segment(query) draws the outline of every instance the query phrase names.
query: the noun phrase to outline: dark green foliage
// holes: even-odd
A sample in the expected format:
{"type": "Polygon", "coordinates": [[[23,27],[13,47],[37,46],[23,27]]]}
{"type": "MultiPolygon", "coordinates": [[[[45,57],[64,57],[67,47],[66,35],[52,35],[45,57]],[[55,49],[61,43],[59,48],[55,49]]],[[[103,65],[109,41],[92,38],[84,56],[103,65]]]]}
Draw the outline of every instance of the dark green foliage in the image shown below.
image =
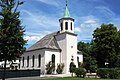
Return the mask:
{"type": "Polygon", "coordinates": [[[108,73],[109,75],[108,68],[99,68],[97,71],[97,75],[101,78],[108,78],[108,73]]]}
{"type": "Polygon", "coordinates": [[[64,65],[65,64],[61,63],[57,65],[57,70],[55,71],[59,74],[62,74],[64,66],[64,65]]]}
{"type": "Polygon", "coordinates": [[[117,66],[115,65],[120,65],[115,61],[119,61],[118,54],[120,54],[120,46],[119,48],[120,42],[120,35],[117,33],[119,32],[116,27],[112,24],[108,24],[108,25],[103,24],[102,26],[101,24],[101,27],[96,29],[93,34],[93,39],[94,37],[93,41],[93,45],[92,49],[95,59],[96,57],[97,63],[99,68],[107,67],[105,64],[107,61],[108,65],[109,68],[113,68],[117,66]]]}
{"type": "Polygon", "coordinates": [[[74,73],[74,68],[76,68],[76,64],[75,66],[74,62],[71,62],[70,65],[70,70],[69,68],[70,72],[70,73],[74,73]]]}
{"type": "Polygon", "coordinates": [[[75,68],[75,73],[77,77],[79,77],[84,78],[86,73],[86,69],[84,68],[75,68]]]}
{"type": "Polygon", "coordinates": [[[55,69],[55,64],[50,61],[46,66],[46,70],[47,72],[45,73],[50,74],[54,73],[55,69]]]}
{"type": "Polygon", "coordinates": [[[92,44],[81,42],[79,42],[78,45],[78,50],[80,50],[83,54],[83,66],[81,67],[83,67],[88,71],[95,72],[97,68],[97,64],[96,60],[93,55],[92,50],[92,44]]]}
{"type": "Polygon", "coordinates": [[[69,69],[70,71],[71,74],[72,72],[72,78],[73,76],[73,72],[74,74],[76,66],[73,61],[72,63],[71,61],[69,69]]]}
{"type": "Polygon", "coordinates": [[[119,75],[119,73],[117,69],[109,68],[99,68],[97,72],[97,74],[100,78],[104,78],[117,79],[119,75]]]}
{"type": "Polygon", "coordinates": [[[120,80],[120,69],[118,69],[118,75],[119,73],[118,77],[120,80]]]}
{"type": "Polygon", "coordinates": [[[21,24],[21,20],[19,18],[20,14],[19,10],[17,13],[17,9],[19,5],[23,3],[24,2],[19,2],[18,0],[18,2],[15,0],[1,0],[0,3],[0,9],[1,7],[0,16],[0,60],[13,60],[19,57],[20,57],[21,53],[22,55],[25,50],[25,47],[24,46],[26,42],[23,38],[24,32],[25,32],[24,28],[21,24]]]}

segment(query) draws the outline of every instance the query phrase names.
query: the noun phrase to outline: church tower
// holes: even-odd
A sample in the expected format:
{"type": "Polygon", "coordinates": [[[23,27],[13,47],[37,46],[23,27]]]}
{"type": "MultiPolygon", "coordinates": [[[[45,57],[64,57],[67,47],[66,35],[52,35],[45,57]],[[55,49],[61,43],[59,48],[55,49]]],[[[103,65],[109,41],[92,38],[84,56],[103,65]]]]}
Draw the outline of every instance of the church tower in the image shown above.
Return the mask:
{"type": "Polygon", "coordinates": [[[61,30],[60,31],[61,33],[66,32],[74,33],[74,19],[70,17],[70,14],[68,8],[67,2],[66,1],[66,6],[63,18],[59,19],[60,26],[61,30]]]}
{"type": "Polygon", "coordinates": [[[59,18],[60,28],[60,33],[57,35],[56,36],[57,43],[58,43],[61,50],[61,55],[60,53],[61,58],[60,59],[61,63],[64,63],[64,68],[63,73],[66,74],[70,74],[69,70],[70,66],[70,63],[73,62],[74,62],[74,63],[77,67],[77,34],[74,33],[74,20],[75,19],[71,18],[69,11],[67,2],[66,1],[66,6],[65,8],[64,15],[60,20],[59,18]]]}

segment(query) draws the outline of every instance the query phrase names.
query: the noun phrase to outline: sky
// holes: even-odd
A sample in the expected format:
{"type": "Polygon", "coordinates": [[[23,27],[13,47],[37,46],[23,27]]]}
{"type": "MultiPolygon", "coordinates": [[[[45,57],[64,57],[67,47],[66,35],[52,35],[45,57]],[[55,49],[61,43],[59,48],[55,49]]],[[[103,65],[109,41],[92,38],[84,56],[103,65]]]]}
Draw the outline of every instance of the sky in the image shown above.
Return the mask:
{"type": "MultiPolygon", "coordinates": [[[[114,24],[119,30],[120,28],[120,0],[68,0],[68,6],[70,13],[71,17],[75,19],[75,33],[78,34],[78,41],[89,42],[92,40],[92,35],[94,30],[102,24],[114,24]]],[[[24,38],[28,41],[26,45],[27,49],[28,48],[33,44],[39,40],[46,35],[50,33],[55,32],[60,30],[59,19],[63,17],[64,12],[65,8],[66,0],[23,0],[25,1],[24,4],[19,7],[19,11],[21,12],[20,18],[22,22],[22,24],[25,28],[25,33],[24,38]]]]}

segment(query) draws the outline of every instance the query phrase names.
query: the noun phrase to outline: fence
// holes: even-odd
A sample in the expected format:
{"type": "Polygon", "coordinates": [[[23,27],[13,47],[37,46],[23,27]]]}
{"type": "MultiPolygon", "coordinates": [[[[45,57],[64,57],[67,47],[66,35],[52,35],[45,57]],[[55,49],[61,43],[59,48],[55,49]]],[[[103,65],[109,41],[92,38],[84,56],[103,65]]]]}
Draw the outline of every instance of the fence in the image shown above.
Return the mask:
{"type": "MultiPolygon", "coordinates": [[[[6,70],[5,78],[6,76],[6,78],[10,78],[23,77],[29,77],[36,76],[40,76],[41,70],[39,69],[37,70],[6,70]]],[[[2,70],[0,70],[0,77],[1,79],[4,75],[4,71],[2,70]]]]}

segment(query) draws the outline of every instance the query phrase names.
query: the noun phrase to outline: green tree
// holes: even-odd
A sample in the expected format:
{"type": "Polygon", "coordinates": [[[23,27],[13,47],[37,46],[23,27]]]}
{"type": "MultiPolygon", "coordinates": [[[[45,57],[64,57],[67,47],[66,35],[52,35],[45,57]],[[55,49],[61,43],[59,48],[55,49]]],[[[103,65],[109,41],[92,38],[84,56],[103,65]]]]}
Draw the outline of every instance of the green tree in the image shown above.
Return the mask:
{"type": "MultiPolygon", "coordinates": [[[[5,77],[6,63],[7,59],[9,61],[14,60],[20,56],[25,51],[25,47],[24,46],[26,42],[27,41],[23,39],[24,34],[24,30],[25,31],[23,26],[21,24],[21,20],[19,19],[20,13],[21,12],[17,11],[19,5],[23,4],[23,2],[21,2],[18,0],[0,0],[0,60],[5,62],[4,67],[4,75],[5,77]]],[[[2,79],[5,80],[5,78],[2,79]]]]}
{"type": "Polygon", "coordinates": [[[98,67],[105,67],[105,63],[107,62],[108,63],[108,67],[115,67],[115,64],[117,59],[117,55],[118,51],[117,53],[118,47],[117,49],[118,45],[117,43],[116,45],[118,39],[117,36],[118,36],[118,32],[116,27],[112,24],[107,24],[109,25],[102,24],[101,27],[96,29],[93,34],[93,39],[94,37],[93,44],[93,51],[97,61],[98,67]]]}
{"type": "Polygon", "coordinates": [[[96,59],[94,57],[92,51],[92,45],[89,43],[79,42],[78,45],[78,50],[82,51],[83,55],[83,63],[84,61],[83,66],[87,71],[90,70],[91,72],[95,72],[95,71],[97,67],[96,59]]]}

